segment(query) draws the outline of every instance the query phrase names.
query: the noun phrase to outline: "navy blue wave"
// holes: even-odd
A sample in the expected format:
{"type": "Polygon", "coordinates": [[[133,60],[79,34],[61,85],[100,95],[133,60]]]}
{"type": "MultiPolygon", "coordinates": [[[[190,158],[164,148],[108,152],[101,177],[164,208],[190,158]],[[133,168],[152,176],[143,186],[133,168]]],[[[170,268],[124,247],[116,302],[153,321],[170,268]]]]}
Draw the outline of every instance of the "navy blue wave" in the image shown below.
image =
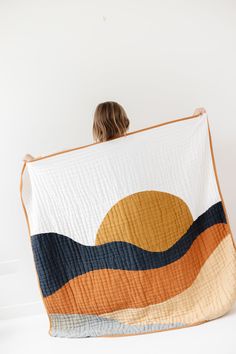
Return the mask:
{"type": "Polygon", "coordinates": [[[158,268],[165,266],[181,258],[188,250],[196,238],[206,229],[218,223],[227,223],[223,207],[221,202],[217,202],[195,220],[184,235],[172,246],[167,250],[159,252],[148,251],[141,248],[128,242],[120,241],[113,241],[105,244],[92,246],[83,245],[66,236],[51,232],[47,233],[32,235],[31,241],[35,263],[43,296],[47,296],[52,294],[70,280],[77,276],[93,270],[102,269],[144,270],[158,268]]]}

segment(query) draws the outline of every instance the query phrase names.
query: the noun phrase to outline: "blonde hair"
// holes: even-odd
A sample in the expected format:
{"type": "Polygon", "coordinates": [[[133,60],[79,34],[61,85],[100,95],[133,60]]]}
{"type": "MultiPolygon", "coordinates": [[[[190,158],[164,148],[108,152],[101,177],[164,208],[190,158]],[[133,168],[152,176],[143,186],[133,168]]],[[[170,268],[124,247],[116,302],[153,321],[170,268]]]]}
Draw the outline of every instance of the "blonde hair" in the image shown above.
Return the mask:
{"type": "Polygon", "coordinates": [[[107,101],[99,104],[96,108],[94,115],[93,128],[93,137],[96,143],[97,141],[101,142],[106,141],[120,136],[125,134],[129,127],[129,120],[126,113],[124,109],[121,105],[116,102],[111,101],[107,101]]]}

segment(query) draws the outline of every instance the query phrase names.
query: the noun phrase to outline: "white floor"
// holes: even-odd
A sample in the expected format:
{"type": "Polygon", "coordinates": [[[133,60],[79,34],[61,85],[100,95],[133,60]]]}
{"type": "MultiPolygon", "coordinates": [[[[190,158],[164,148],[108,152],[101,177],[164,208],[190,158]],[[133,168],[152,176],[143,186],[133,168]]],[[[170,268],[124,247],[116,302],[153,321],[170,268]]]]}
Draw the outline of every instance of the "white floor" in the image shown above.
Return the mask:
{"type": "Polygon", "coordinates": [[[222,317],[204,324],[188,328],[156,333],[122,337],[106,338],[89,338],[75,339],[53,338],[48,333],[49,325],[47,315],[27,317],[11,320],[0,321],[0,354],[59,354],[63,353],[104,354],[119,354],[124,353],[147,354],[151,353],[172,354],[203,354],[207,353],[212,354],[236,354],[236,303],[232,310],[227,314],[222,317]]]}

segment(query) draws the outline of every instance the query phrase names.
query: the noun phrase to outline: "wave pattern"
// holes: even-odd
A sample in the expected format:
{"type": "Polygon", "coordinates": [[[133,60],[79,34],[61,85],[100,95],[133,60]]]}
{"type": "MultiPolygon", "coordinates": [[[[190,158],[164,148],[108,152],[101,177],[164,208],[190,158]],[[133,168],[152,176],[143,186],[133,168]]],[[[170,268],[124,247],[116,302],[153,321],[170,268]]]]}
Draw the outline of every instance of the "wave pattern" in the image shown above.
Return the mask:
{"type": "Polygon", "coordinates": [[[216,224],[206,230],[197,238],[188,252],[182,257],[164,267],[145,270],[134,270],[136,271],[113,269],[105,269],[95,270],[76,277],[71,280],[53,294],[45,298],[46,305],[49,313],[88,314],[101,314],[114,311],[117,309],[135,308],[142,307],[163,302],[180,293],[189,287],[196,278],[204,263],[220,243],[227,235],[228,231],[225,224],[216,224]]]}
{"type": "MultiPolygon", "coordinates": [[[[191,224],[186,232],[178,238],[176,242],[167,249],[160,251],[153,251],[144,249],[138,244],[122,241],[110,241],[99,245],[87,246],[73,240],[67,236],[51,232],[31,236],[32,249],[45,305],[51,322],[50,335],[57,337],[81,337],[127,335],[153,332],[183,327],[203,322],[221,316],[230,309],[236,297],[236,253],[221,201],[213,205],[195,220],[191,224]]],[[[144,237],[144,244],[149,236],[147,233],[144,237]]]]}
{"type": "Polygon", "coordinates": [[[202,321],[211,319],[215,317],[223,315],[232,305],[236,296],[236,269],[235,265],[236,261],[236,254],[230,233],[222,240],[203,265],[199,273],[193,283],[186,290],[164,302],[143,307],[135,308],[129,308],[118,310],[112,312],[101,314],[100,317],[115,319],[123,323],[132,325],[147,324],[151,324],[157,321],[164,324],[170,322],[180,321],[187,324],[194,322],[202,321]]]}
{"type": "Polygon", "coordinates": [[[148,251],[128,242],[118,241],[113,241],[102,245],[88,246],[83,245],[73,240],[66,236],[50,232],[42,234],[32,235],[31,240],[34,258],[42,292],[44,297],[50,296],[64,286],[70,281],[89,272],[106,270],[119,270],[121,273],[127,271],[140,271],[147,271],[156,270],[160,268],[165,268],[172,263],[177,261],[183,257],[188,251],[196,240],[201,236],[203,244],[205,235],[209,233],[203,233],[207,230],[210,229],[210,237],[217,241],[221,240],[221,236],[227,234],[228,229],[222,203],[218,202],[212,206],[195,220],[184,235],[170,248],[162,252],[154,252],[148,251]]]}
{"type": "Polygon", "coordinates": [[[231,235],[227,235],[220,243],[205,262],[196,279],[191,286],[181,293],[164,302],[143,307],[135,308],[128,308],[98,315],[76,314],[49,314],[52,325],[52,335],[61,337],[86,337],[95,336],[118,335],[144,333],[155,331],[161,331],[173,328],[179,328],[187,326],[193,323],[201,323],[223,315],[231,308],[236,297],[236,284],[234,280],[236,276],[236,255],[232,241],[231,235]]]}

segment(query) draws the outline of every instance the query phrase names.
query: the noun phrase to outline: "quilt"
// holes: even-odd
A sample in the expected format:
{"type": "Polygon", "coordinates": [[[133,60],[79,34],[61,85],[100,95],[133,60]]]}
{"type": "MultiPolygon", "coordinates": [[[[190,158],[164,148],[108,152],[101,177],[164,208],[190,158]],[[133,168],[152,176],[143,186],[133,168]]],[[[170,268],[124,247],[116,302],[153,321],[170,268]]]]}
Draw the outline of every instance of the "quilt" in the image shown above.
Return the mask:
{"type": "Polygon", "coordinates": [[[218,318],[230,310],[236,299],[236,248],[218,180],[207,113],[178,119],[128,133],[123,136],[104,142],[94,143],[44,156],[25,163],[22,170],[20,184],[21,199],[27,222],[38,284],[49,320],[49,334],[54,337],[81,338],[133,335],[182,328],[199,324],[218,318]]]}

